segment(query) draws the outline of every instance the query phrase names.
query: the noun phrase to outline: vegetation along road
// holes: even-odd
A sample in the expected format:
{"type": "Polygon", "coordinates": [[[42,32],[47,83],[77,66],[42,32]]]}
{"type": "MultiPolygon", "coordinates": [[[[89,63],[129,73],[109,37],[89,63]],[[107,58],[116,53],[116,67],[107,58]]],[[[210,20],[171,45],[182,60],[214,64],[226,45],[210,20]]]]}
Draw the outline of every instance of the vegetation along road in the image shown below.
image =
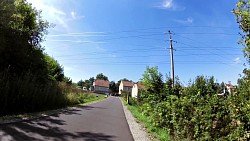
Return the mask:
{"type": "Polygon", "coordinates": [[[118,97],[111,97],[103,101],[83,106],[73,108],[62,113],[55,114],[48,117],[40,118],[32,120],[0,125],[0,140],[2,141],[17,140],[15,141],[26,140],[54,140],[58,141],[75,140],[98,141],[102,140],[109,141],[117,140],[122,141],[129,141],[133,140],[131,133],[124,114],[121,102],[118,97]]]}

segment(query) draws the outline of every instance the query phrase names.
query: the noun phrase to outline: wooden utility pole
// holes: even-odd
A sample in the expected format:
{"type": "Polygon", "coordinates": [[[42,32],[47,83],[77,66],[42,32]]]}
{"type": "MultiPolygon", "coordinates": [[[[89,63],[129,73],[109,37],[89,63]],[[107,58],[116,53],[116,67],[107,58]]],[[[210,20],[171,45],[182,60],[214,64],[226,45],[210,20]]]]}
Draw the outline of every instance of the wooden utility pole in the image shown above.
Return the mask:
{"type": "Polygon", "coordinates": [[[172,76],[172,82],[173,80],[172,84],[172,87],[174,87],[174,62],[173,49],[172,43],[173,41],[171,35],[172,34],[170,30],[168,33],[169,33],[170,39],[169,38],[170,44],[170,52],[171,66],[171,70],[172,74],[171,72],[172,76]]]}

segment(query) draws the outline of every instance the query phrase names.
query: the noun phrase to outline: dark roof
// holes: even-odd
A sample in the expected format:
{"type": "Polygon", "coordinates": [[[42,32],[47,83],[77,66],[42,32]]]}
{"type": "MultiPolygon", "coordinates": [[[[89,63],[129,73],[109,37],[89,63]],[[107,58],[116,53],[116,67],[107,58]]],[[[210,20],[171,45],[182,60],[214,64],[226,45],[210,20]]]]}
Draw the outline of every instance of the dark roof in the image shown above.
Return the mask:
{"type": "Polygon", "coordinates": [[[126,81],[122,80],[123,86],[129,87],[133,87],[133,85],[134,83],[130,81],[126,81]]]}
{"type": "Polygon", "coordinates": [[[105,87],[109,87],[109,81],[108,81],[97,79],[96,81],[95,79],[94,85],[97,86],[105,87]]]}

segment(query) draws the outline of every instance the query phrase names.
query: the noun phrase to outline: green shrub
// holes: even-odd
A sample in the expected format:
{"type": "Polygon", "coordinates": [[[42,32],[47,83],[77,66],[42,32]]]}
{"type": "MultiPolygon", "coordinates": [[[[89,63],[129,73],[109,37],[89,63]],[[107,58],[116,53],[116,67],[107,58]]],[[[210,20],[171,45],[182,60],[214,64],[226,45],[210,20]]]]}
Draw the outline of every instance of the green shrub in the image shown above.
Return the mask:
{"type": "Polygon", "coordinates": [[[168,87],[170,83],[166,82],[163,90],[159,93],[152,93],[152,91],[146,91],[141,94],[141,101],[139,105],[143,115],[145,115],[149,118],[154,126],[167,130],[169,135],[171,135],[173,140],[247,140],[250,129],[250,116],[249,112],[250,108],[250,91],[249,87],[246,83],[242,83],[239,87],[238,93],[222,97],[217,95],[221,90],[220,85],[214,82],[214,78],[210,77],[198,76],[195,81],[185,88],[183,88],[175,81],[175,87],[168,87]]]}

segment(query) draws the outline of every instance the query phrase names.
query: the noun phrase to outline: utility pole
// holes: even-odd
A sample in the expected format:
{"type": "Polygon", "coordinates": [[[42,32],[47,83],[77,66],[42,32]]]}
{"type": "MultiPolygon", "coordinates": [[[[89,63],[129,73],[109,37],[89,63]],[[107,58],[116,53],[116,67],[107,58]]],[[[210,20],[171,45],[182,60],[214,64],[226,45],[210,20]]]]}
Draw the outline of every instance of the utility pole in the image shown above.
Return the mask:
{"type": "Polygon", "coordinates": [[[169,42],[170,40],[170,52],[171,66],[172,75],[172,79],[173,83],[172,81],[172,87],[174,87],[174,62],[173,49],[172,43],[173,41],[171,35],[172,34],[170,30],[169,29],[169,33],[168,31],[170,37],[169,42]]]}

